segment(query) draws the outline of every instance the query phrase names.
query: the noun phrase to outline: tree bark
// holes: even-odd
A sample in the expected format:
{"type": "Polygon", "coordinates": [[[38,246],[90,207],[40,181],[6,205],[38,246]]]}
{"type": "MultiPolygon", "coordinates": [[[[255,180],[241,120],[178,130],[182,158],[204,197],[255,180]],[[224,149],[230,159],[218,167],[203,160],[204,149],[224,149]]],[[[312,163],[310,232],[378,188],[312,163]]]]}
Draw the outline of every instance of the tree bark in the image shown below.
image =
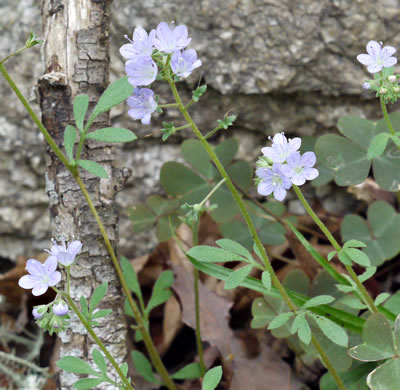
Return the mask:
{"type": "MultiPolygon", "coordinates": [[[[109,83],[109,30],[110,0],[43,0],[42,9],[45,42],[44,47],[45,73],[39,80],[39,89],[43,123],[59,146],[63,146],[63,135],[66,124],[73,124],[72,100],[78,94],[84,93],[90,96],[90,112],[109,83]]],[[[99,307],[114,309],[111,315],[99,321],[101,325],[94,329],[119,364],[126,360],[126,341],[127,329],[122,308],[123,299],[114,269],[97,225],[73,177],[62,165],[47,147],[47,184],[46,189],[50,199],[50,210],[53,235],[57,241],[78,239],[84,243],[77,262],[71,269],[71,295],[77,303],[81,296],[89,297],[99,284],[107,281],[109,285],[108,294],[99,307]]],[[[100,163],[108,172],[110,179],[98,179],[81,169],[81,176],[86,185],[114,246],[118,240],[118,218],[114,203],[114,195],[122,186],[125,173],[112,167],[114,157],[111,145],[95,143],[89,143],[88,147],[84,148],[82,159],[89,159],[100,163]]],[[[62,341],[60,349],[60,357],[73,355],[91,362],[91,354],[94,344],[75,315],[72,315],[70,327],[65,333],[59,334],[62,341]]],[[[61,371],[59,377],[60,389],[71,389],[78,376],[61,371]]],[[[96,121],[93,128],[100,128],[109,126],[109,115],[101,114],[96,121]]],[[[104,385],[97,388],[114,389],[109,385],[104,385]]]]}

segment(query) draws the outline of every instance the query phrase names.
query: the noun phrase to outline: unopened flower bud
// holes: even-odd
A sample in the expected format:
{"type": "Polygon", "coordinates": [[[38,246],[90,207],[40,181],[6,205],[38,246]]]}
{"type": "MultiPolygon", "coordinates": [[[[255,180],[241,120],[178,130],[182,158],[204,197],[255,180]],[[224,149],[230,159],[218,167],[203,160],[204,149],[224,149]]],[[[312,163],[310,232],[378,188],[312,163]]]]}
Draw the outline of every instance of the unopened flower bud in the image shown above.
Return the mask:
{"type": "Polygon", "coordinates": [[[53,312],[58,316],[63,316],[68,313],[69,309],[67,304],[66,303],[62,301],[57,301],[53,306],[53,312]]]}
{"type": "Polygon", "coordinates": [[[400,87],[398,86],[397,86],[393,88],[393,90],[395,93],[399,93],[400,91],[400,87]]]}
{"type": "Polygon", "coordinates": [[[389,82],[393,83],[397,81],[397,77],[394,75],[390,75],[388,78],[389,82]]]}
{"type": "Polygon", "coordinates": [[[383,95],[387,93],[388,92],[386,88],[382,87],[381,89],[380,87],[379,94],[383,95]]]}
{"type": "Polygon", "coordinates": [[[33,318],[37,320],[42,318],[46,311],[47,310],[41,310],[41,307],[45,307],[43,304],[42,306],[38,306],[33,308],[32,312],[33,318]]]}
{"type": "Polygon", "coordinates": [[[368,82],[364,82],[362,85],[363,89],[367,90],[370,89],[370,84],[368,82]]]}

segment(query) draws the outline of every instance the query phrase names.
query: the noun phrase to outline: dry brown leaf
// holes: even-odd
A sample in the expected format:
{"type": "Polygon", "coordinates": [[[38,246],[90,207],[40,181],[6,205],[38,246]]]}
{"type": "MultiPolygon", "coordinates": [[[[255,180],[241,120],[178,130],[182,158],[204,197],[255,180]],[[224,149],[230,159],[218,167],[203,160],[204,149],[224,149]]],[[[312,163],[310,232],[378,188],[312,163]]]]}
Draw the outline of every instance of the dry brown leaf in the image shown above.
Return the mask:
{"type": "Polygon", "coordinates": [[[168,349],[178,332],[182,326],[182,315],[180,303],[178,301],[173,295],[166,303],[164,306],[163,327],[163,340],[162,344],[157,348],[162,356],[168,349]]]}
{"type": "Polygon", "coordinates": [[[242,390],[246,389],[257,390],[263,390],[268,389],[275,390],[302,390],[304,386],[293,374],[289,365],[282,360],[267,344],[258,342],[258,346],[259,352],[257,356],[249,356],[248,345],[251,339],[251,334],[249,333],[246,338],[240,338],[234,337],[232,340],[232,350],[234,355],[234,359],[232,363],[234,374],[231,383],[230,390],[242,390]]]}
{"type": "Polygon", "coordinates": [[[347,191],[355,196],[357,200],[361,200],[369,204],[370,204],[376,200],[381,200],[385,201],[389,203],[393,206],[395,206],[396,200],[395,194],[387,191],[382,190],[376,182],[372,178],[367,178],[365,181],[357,185],[348,187],[347,191]]]}
{"type": "MultiPolygon", "coordinates": [[[[217,347],[224,359],[228,358],[231,353],[231,348],[230,344],[233,333],[229,325],[229,311],[233,303],[207,289],[202,283],[199,283],[200,307],[200,318],[202,339],[217,347]]],[[[182,318],[184,323],[195,330],[195,313],[193,283],[193,275],[182,266],[178,265],[172,265],[176,278],[173,288],[177,294],[182,304],[182,318]]]]}

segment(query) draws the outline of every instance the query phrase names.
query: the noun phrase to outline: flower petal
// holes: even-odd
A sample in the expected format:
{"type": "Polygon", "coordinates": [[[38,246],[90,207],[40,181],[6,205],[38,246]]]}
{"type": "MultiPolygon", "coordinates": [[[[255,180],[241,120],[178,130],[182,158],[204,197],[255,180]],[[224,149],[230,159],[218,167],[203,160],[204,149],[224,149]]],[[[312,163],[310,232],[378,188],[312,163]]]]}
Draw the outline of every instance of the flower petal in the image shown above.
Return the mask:
{"type": "Polygon", "coordinates": [[[77,240],[72,242],[68,245],[68,247],[67,252],[71,254],[75,257],[80,251],[82,247],[82,242],[81,242],[77,240]]]}
{"type": "Polygon", "coordinates": [[[54,271],[50,276],[49,286],[54,286],[60,282],[61,278],[61,273],[58,271],[54,271]]]}
{"type": "Polygon", "coordinates": [[[385,59],[392,56],[396,51],[396,48],[395,48],[391,46],[384,46],[381,52],[381,56],[384,60],[385,59]]]}
{"type": "Polygon", "coordinates": [[[306,182],[306,178],[304,174],[304,172],[300,173],[302,174],[295,174],[291,179],[291,180],[293,184],[298,186],[302,185],[306,182]]]}
{"type": "Polygon", "coordinates": [[[282,166],[282,172],[286,177],[290,178],[294,175],[294,171],[292,167],[287,164],[286,164],[282,166]]]}
{"type": "Polygon", "coordinates": [[[375,73],[380,72],[383,67],[383,66],[379,64],[374,63],[370,65],[367,68],[370,73],[375,73]]]}
{"type": "Polygon", "coordinates": [[[374,60],[376,60],[380,57],[381,49],[381,45],[377,42],[372,40],[367,43],[366,49],[369,55],[373,57],[374,60]]]}
{"type": "Polygon", "coordinates": [[[319,176],[319,171],[315,168],[305,168],[304,170],[304,174],[307,180],[313,180],[317,177],[319,176]]]}
{"type": "MultiPolygon", "coordinates": [[[[43,265],[44,270],[46,273],[48,275],[54,272],[57,268],[57,257],[53,256],[49,256],[43,265]]],[[[58,256],[62,253],[64,252],[59,252],[58,256]]]]}
{"type": "Polygon", "coordinates": [[[60,252],[57,257],[58,262],[64,266],[67,267],[71,265],[75,259],[75,257],[73,254],[66,252],[60,252]]]}
{"type": "Polygon", "coordinates": [[[316,162],[316,156],[314,152],[305,152],[301,157],[301,164],[303,167],[307,167],[310,168],[314,166],[316,162]]]}
{"type": "Polygon", "coordinates": [[[26,264],[26,268],[31,275],[35,276],[39,276],[43,274],[44,270],[42,263],[35,259],[29,259],[26,264]]]}
{"type": "Polygon", "coordinates": [[[397,62],[397,58],[395,57],[389,57],[384,60],[383,65],[385,67],[389,67],[394,66],[397,62]]]}
{"type": "Polygon", "coordinates": [[[375,62],[373,58],[373,57],[368,54],[360,54],[357,56],[357,60],[362,64],[367,66],[373,64],[375,62]]]}
{"type": "Polygon", "coordinates": [[[263,182],[262,182],[258,184],[257,190],[260,195],[267,196],[271,194],[273,192],[274,188],[271,183],[263,182]]]}
{"type": "Polygon", "coordinates": [[[133,45],[130,43],[126,44],[124,44],[120,49],[120,53],[123,57],[127,59],[132,58],[136,55],[133,45]]]}
{"type": "Polygon", "coordinates": [[[297,137],[294,138],[289,140],[288,147],[288,151],[290,154],[296,152],[300,148],[301,144],[301,138],[297,137]]]}
{"type": "Polygon", "coordinates": [[[287,191],[283,188],[281,186],[277,186],[275,189],[273,194],[275,199],[279,201],[283,201],[286,196],[287,191]]]}
{"type": "Polygon", "coordinates": [[[255,173],[256,173],[257,176],[262,179],[266,179],[270,178],[272,174],[271,169],[265,168],[258,168],[255,173]]]}
{"type": "Polygon", "coordinates": [[[48,286],[49,285],[41,283],[43,284],[38,284],[33,288],[32,293],[35,296],[39,296],[45,293],[48,289],[48,286]]]}
{"type": "Polygon", "coordinates": [[[31,289],[35,287],[37,283],[37,278],[36,278],[31,275],[24,275],[19,279],[18,284],[21,287],[25,289],[31,289]]]}

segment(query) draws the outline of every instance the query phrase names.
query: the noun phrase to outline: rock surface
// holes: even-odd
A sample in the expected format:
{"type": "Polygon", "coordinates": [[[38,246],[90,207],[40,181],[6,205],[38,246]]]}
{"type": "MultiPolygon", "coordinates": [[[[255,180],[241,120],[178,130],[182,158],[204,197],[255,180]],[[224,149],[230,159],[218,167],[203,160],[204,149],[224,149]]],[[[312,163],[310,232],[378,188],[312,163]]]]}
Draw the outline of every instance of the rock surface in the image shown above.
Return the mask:
{"type": "MultiPolygon", "coordinates": [[[[361,89],[362,80],[368,76],[364,68],[355,59],[356,55],[365,51],[365,45],[371,38],[400,48],[399,6],[396,0],[371,1],[331,0],[309,0],[298,2],[287,0],[199,0],[193,3],[183,0],[133,2],[129,0],[113,0],[111,56],[112,78],[121,77],[123,70],[123,62],[118,52],[118,47],[124,43],[123,34],[130,35],[136,25],[154,29],[160,20],[186,24],[193,39],[191,47],[196,49],[203,65],[186,83],[180,85],[184,96],[190,97],[190,88],[196,85],[200,76],[209,86],[207,97],[192,109],[193,115],[200,128],[207,132],[228,111],[238,113],[238,120],[232,130],[241,138],[243,156],[253,160],[258,154],[258,146],[265,142],[266,136],[282,130],[299,135],[317,135],[334,128],[338,118],[348,113],[373,118],[380,117],[379,106],[372,96],[361,89]]],[[[44,173],[45,169],[43,140],[1,76],[0,92],[3,99],[0,108],[0,257],[14,259],[20,254],[31,256],[49,245],[50,231],[44,173]]],[[[163,162],[179,157],[179,137],[173,138],[169,144],[161,144],[159,129],[162,121],[174,121],[177,126],[182,122],[174,110],[158,115],[147,128],[129,119],[126,114],[126,108],[121,106],[113,114],[113,123],[133,129],[139,136],[152,135],[121,150],[118,160],[120,166],[128,166],[133,172],[126,189],[117,196],[122,216],[120,230],[122,252],[130,257],[141,254],[154,244],[154,239],[146,234],[133,241],[127,215],[129,206],[144,200],[148,194],[159,191],[158,174],[163,162]]],[[[1,0],[0,5],[0,58],[23,45],[30,31],[35,31],[40,35],[40,0],[1,0]]],[[[43,65],[40,58],[40,49],[36,47],[9,61],[6,66],[26,96],[35,101],[34,86],[39,75],[43,74],[43,65]]],[[[157,90],[163,102],[170,102],[171,98],[165,86],[158,86],[157,90]]]]}

